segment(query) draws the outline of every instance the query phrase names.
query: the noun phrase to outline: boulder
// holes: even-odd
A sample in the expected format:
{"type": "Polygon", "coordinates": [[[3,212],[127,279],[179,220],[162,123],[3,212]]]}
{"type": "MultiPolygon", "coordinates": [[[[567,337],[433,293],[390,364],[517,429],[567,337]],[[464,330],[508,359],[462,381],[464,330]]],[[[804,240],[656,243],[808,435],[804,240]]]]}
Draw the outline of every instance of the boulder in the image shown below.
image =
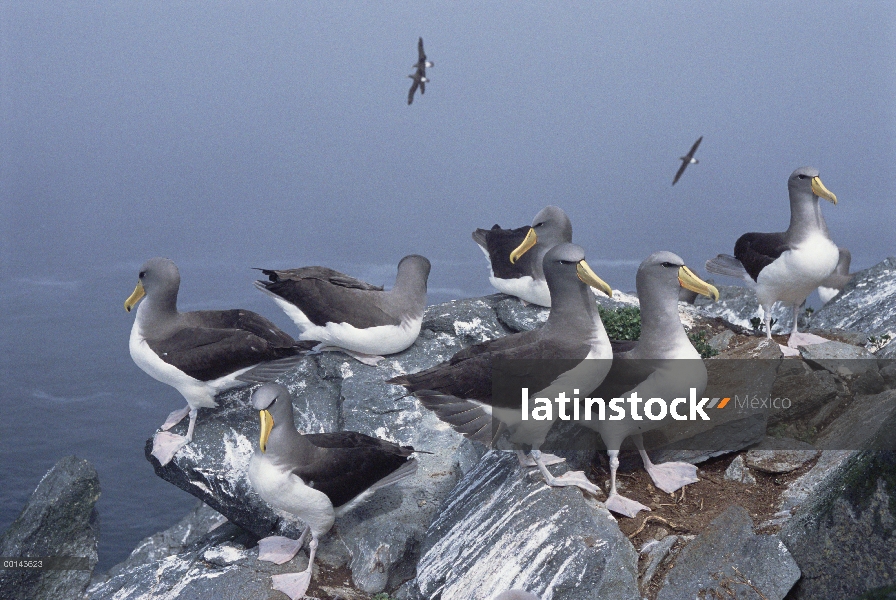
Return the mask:
{"type": "Polygon", "coordinates": [[[819,452],[810,444],[789,438],[768,437],[746,453],[745,460],[746,465],[753,469],[770,474],[779,474],[791,472],[801,467],[806,463],[818,456],[819,452]]]}
{"type": "MultiPolygon", "coordinates": [[[[762,311],[752,289],[740,286],[717,285],[720,295],[719,301],[715,301],[699,295],[693,304],[706,314],[719,317],[731,324],[748,331],[755,331],[750,319],[757,318],[763,319],[762,311]]],[[[777,302],[772,311],[772,319],[776,321],[772,326],[772,334],[778,334],[789,333],[792,327],[792,309],[777,302]]],[[[804,326],[806,318],[803,312],[799,325],[804,326]]]]}
{"type": "Polygon", "coordinates": [[[754,534],[752,521],[746,510],[738,506],[731,506],[715,519],[677,555],[674,565],[667,574],[657,600],[691,600],[695,598],[760,597],[770,600],[782,600],[800,576],[800,571],[784,544],[776,536],[754,534]]]}
{"type": "Polygon", "coordinates": [[[757,483],[754,477],[746,465],[743,455],[737,455],[732,461],[724,473],[724,479],[746,484],[748,485],[757,483]]]}
{"type": "Polygon", "coordinates": [[[891,338],[896,337],[896,258],[890,257],[875,266],[855,274],[839,295],[812,316],[812,327],[833,330],[839,329],[857,331],[870,335],[890,334],[891,338]]]}
{"type": "Polygon", "coordinates": [[[70,456],[59,460],[42,479],[19,516],[0,538],[0,554],[4,559],[17,558],[36,558],[79,559],[77,563],[38,569],[0,569],[0,595],[4,600],[46,598],[75,600],[82,598],[98,559],[97,549],[98,521],[95,505],[101,493],[96,470],[88,461],[70,456]]]}
{"type": "MultiPolygon", "coordinates": [[[[603,506],[574,487],[550,488],[536,469],[522,469],[513,453],[494,451],[486,455],[474,469],[467,474],[443,504],[442,509],[427,531],[415,581],[407,593],[410,598],[457,600],[489,600],[500,592],[512,588],[524,589],[544,598],[611,600],[639,598],[637,583],[637,556],[630,542],[620,531],[614,518],[603,506]]],[[[556,476],[565,471],[566,465],[548,467],[556,476]]]]}

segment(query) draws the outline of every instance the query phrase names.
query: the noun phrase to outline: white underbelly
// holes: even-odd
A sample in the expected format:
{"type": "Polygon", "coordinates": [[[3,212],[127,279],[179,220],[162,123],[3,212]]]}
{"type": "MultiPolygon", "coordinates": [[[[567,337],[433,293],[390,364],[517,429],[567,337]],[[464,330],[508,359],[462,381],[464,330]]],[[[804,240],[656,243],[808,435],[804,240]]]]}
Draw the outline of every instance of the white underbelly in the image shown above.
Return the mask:
{"type": "Polygon", "coordinates": [[[756,291],[760,304],[769,306],[778,300],[789,304],[799,304],[833,272],[839,260],[839,249],[826,237],[818,235],[809,238],[793,249],[786,251],[777,259],[761,271],[757,279],[756,291]]]}
{"type": "Polygon", "coordinates": [[[551,307],[551,299],[549,290],[545,280],[537,280],[530,276],[526,276],[512,279],[502,279],[491,276],[489,279],[491,284],[498,290],[503,293],[517,297],[527,302],[541,306],[547,307],[551,307]]]}
{"type": "Polygon", "coordinates": [[[293,515],[311,527],[311,531],[316,537],[325,533],[333,526],[335,515],[331,502],[325,494],[306,485],[301,478],[274,465],[264,454],[256,451],[249,464],[248,475],[251,484],[260,497],[273,507],[293,515]]]}

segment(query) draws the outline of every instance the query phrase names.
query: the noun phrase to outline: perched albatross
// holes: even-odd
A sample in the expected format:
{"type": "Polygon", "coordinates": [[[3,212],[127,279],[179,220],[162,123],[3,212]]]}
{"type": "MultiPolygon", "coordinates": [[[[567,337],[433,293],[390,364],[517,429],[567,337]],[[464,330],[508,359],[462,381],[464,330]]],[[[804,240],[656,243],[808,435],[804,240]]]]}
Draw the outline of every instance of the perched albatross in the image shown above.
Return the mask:
{"type": "MultiPolygon", "coordinates": [[[[687,398],[692,387],[698,396],[703,393],[707,382],[707,373],[699,352],[694,348],[681,323],[678,308],[679,289],[684,288],[718,300],[718,290],[695,275],[678,255],[666,251],[654,253],[642,262],[637,272],[636,282],[641,314],[641,336],[632,349],[614,354],[613,366],[602,384],[591,396],[604,399],[629,398],[634,391],[640,399],[663,398],[669,405],[674,398],[687,398]]],[[[627,415],[623,420],[583,421],[585,425],[599,432],[608,450],[611,474],[611,487],[606,503],[608,509],[632,518],[639,510],[650,510],[640,503],[619,495],[616,489],[616,473],[619,463],[618,456],[623,440],[632,435],[648,473],[658,488],[670,493],[697,480],[695,466],[681,462],[653,464],[644,448],[642,434],[663,425],[663,420],[644,419],[642,414],[639,420],[627,415]]]]}
{"type": "Polygon", "coordinates": [[[500,361],[535,359],[567,359],[564,364],[573,363],[573,368],[557,374],[555,379],[546,381],[548,387],[529,395],[556,398],[554,390],[567,392],[573,388],[595,389],[609,370],[612,349],[588,285],[595,287],[610,295],[613,290],[597,277],[585,261],[584,249],[566,242],[554,247],[544,256],[544,272],[553,302],[547,322],[539,329],[479,343],[456,353],[449,361],[420,372],[392,378],[387,382],[403,386],[414,394],[424,406],[465,436],[488,445],[495,441],[504,428],[509,429],[511,443],[531,445],[531,465],[518,450],[521,465],[538,467],[550,486],[574,485],[594,494],[598,489],[580,472],[570,472],[556,478],[546,469],[545,458],[553,461],[556,457],[543,457],[539,449],[551,427],[552,419],[521,421],[520,399],[496,398],[492,395],[493,366],[500,361]],[[501,424],[492,431],[493,418],[501,424]]]}
{"type": "Polygon", "coordinates": [[[409,255],[400,260],[394,287],[388,291],[325,267],[308,267],[286,270],[262,270],[270,281],[255,281],[256,287],[270,296],[286,313],[302,332],[298,339],[318,341],[315,351],[340,350],[367,364],[376,364],[384,355],[397,353],[411,346],[418,337],[426,304],[427,282],[431,266],[427,259],[418,255],[409,255]]]}
{"type": "Polygon", "coordinates": [[[849,272],[851,260],[851,253],[845,248],[839,248],[839,259],[834,272],[824,280],[818,288],[818,294],[823,304],[827,303],[837,295],[853,277],[849,272]]]}
{"type": "Polygon", "coordinates": [[[141,267],[137,286],[124,305],[128,313],[145,296],[137,311],[129,341],[130,354],[135,363],[150,376],[177,389],[189,404],[185,409],[172,412],[154,438],[152,453],[162,465],[167,464],[180,448],[192,441],[199,407],[216,407],[215,396],[218,392],[248,383],[270,380],[294,365],[300,358],[300,350],[293,339],[262,316],[243,309],[207,311],[179,312],[177,306],[180,277],[176,264],[165,258],[152,258],[141,267]],[[188,415],[190,420],[186,437],[173,434],[167,431],[188,415]]]}
{"type": "Polygon", "coordinates": [[[713,273],[740,278],[753,287],[763,311],[767,338],[771,339],[771,309],[777,300],[793,307],[793,326],[787,348],[782,347],[786,354],[794,354],[796,346],[827,341],[815,335],[798,333],[797,328],[799,308],[811,292],[820,285],[834,272],[839,260],[839,250],[831,240],[819,204],[819,197],[836,204],[838,199],[822,184],[817,168],[804,167],[794,170],[788,180],[791,216],[787,231],[776,233],[746,233],[735,242],[734,256],[721,254],[706,262],[706,269],[713,273]]]}
{"type": "Polygon", "coordinates": [[[702,141],[703,136],[700,136],[685,156],[679,157],[682,163],[675,175],[672,183],[673,187],[681,177],[688,165],[700,163],[694,156],[698,147],[702,141]]]}
{"type": "Polygon", "coordinates": [[[278,536],[272,536],[259,541],[259,559],[281,564],[291,560],[303,545],[307,534],[312,534],[307,568],[300,573],[273,576],[273,587],[287,594],[294,600],[304,595],[310,582],[314,560],[319,538],[330,530],[336,518],[360,504],[377,490],[413,475],[417,468],[417,460],[410,457],[414,449],[355,432],[346,431],[316,434],[300,434],[295,427],[291,396],[285,386],[268,382],[253,392],[252,401],[260,416],[260,442],[249,463],[248,478],[260,497],[273,507],[298,517],[306,526],[298,541],[278,536]]]}
{"type": "Polygon", "coordinates": [[[557,244],[572,242],[571,222],[563,210],[555,206],[547,206],[533,218],[532,226],[509,230],[494,224],[491,230],[477,229],[471,236],[485,254],[490,266],[490,283],[501,292],[540,306],[551,307],[551,299],[542,266],[545,254],[557,244]]]}

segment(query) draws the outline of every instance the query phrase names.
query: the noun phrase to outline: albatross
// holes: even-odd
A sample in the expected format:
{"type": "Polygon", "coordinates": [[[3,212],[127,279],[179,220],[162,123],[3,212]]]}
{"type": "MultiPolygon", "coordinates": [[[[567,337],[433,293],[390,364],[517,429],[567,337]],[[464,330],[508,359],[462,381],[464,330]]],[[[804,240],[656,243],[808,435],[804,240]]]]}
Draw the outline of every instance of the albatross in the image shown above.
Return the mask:
{"type": "Polygon", "coordinates": [[[301,350],[292,338],[262,316],[243,309],[186,312],[181,314],[176,307],[181,275],[173,261],[165,258],[152,258],[141,267],[135,290],[125,302],[125,309],[129,312],[140,302],[130,335],[129,348],[132,359],[144,371],[152,377],[177,389],[187,401],[187,407],[171,413],[154,437],[152,454],[163,465],[167,464],[182,447],[192,441],[199,408],[216,407],[215,396],[221,391],[249,383],[271,380],[299,362],[301,350]],[[179,436],[168,431],[188,414],[190,418],[187,436],[179,436]]]}
{"type": "Polygon", "coordinates": [[[377,490],[407,478],[416,472],[418,461],[410,456],[416,451],[411,446],[402,446],[360,433],[348,431],[314,434],[301,434],[296,430],[291,396],[287,388],[279,384],[266,383],[253,392],[252,404],[259,411],[260,427],[259,445],[250,460],[248,475],[250,482],[260,497],[273,507],[295,516],[305,524],[305,529],[297,541],[280,536],[270,536],[259,541],[259,559],[281,564],[291,560],[302,547],[309,531],[311,535],[307,568],[300,573],[273,575],[273,588],[285,593],[294,600],[303,596],[309,585],[319,538],[330,530],[336,518],[361,504],[377,490]]]}
{"type": "Polygon", "coordinates": [[[793,307],[793,325],[787,346],[782,348],[785,354],[794,355],[798,346],[827,341],[813,334],[800,334],[797,329],[799,308],[811,292],[822,284],[834,272],[839,260],[839,249],[831,240],[818,200],[823,198],[836,205],[838,198],[822,184],[817,168],[803,167],[795,170],[788,179],[791,216],[788,230],[776,233],[746,233],[736,240],[733,256],[721,254],[705,263],[708,272],[740,278],[754,289],[763,312],[767,338],[771,340],[771,310],[775,302],[780,301],[793,307]]]}
{"type": "Polygon", "coordinates": [[[551,461],[563,460],[540,453],[540,449],[552,424],[552,419],[521,421],[520,399],[497,398],[492,395],[493,366],[502,361],[565,359],[563,365],[573,364],[571,369],[558,373],[556,379],[547,381],[547,387],[530,396],[556,397],[559,391],[595,389],[609,370],[612,350],[589,285],[611,295],[613,290],[588,267],[583,248],[565,242],[554,247],[545,255],[543,268],[553,301],[547,322],[538,329],[476,344],[455,354],[449,361],[420,372],[392,378],[387,382],[405,387],[442,420],[467,437],[487,445],[493,444],[506,427],[511,442],[517,445],[517,455],[522,466],[537,466],[548,484],[554,486],[574,485],[590,493],[596,493],[598,489],[582,472],[570,472],[555,478],[545,467],[551,461]],[[532,446],[528,460],[518,448],[523,444],[532,446]],[[493,419],[501,424],[493,429],[493,419]]]}
{"type": "Polygon", "coordinates": [[[415,93],[419,87],[421,96],[425,93],[425,84],[430,80],[426,78],[426,68],[434,66],[433,62],[428,60],[424,51],[422,36],[418,40],[418,61],[411,67],[415,69],[415,73],[407,76],[413,80],[408,96],[408,105],[412,104],[415,93]]]}
{"type": "Polygon", "coordinates": [[[319,342],[314,351],[340,350],[366,364],[376,364],[385,355],[397,353],[411,346],[419,335],[424,309],[426,305],[427,281],[431,266],[427,258],[417,255],[408,255],[399,262],[395,284],[389,291],[328,268],[316,266],[285,270],[260,269],[270,281],[256,281],[254,286],[268,295],[281,307],[301,331],[299,339],[319,342]]]}
{"type": "Polygon", "coordinates": [[[672,183],[673,187],[676,184],[683,174],[688,165],[700,163],[694,156],[698,147],[702,141],[703,136],[700,136],[685,156],[679,157],[682,163],[675,175],[672,183]]]}
{"type": "MultiPolygon", "coordinates": [[[[641,321],[641,336],[631,349],[615,353],[612,368],[600,387],[590,395],[608,400],[615,398],[629,398],[633,392],[644,401],[659,397],[669,404],[674,398],[686,398],[694,387],[698,396],[704,392],[708,374],[698,351],[694,348],[683,327],[678,311],[679,289],[683,288],[719,300],[718,290],[695,275],[679,256],[665,250],[651,255],[640,264],[636,277],[636,286],[640,303],[641,321]]],[[[658,488],[670,493],[690,483],[698,482],[695,465],[681,462],[653,464],[644,448],[642,434],[663,425],[663,420],[645,419],[643,413],[638,421],[630,415],[621,420],[583,421],[585,425],[597,431],[605,443],[610,461],[611,483],[606,505],[609,510],[631,517],[641,510],[650,510],[646,506],[620,495],[616,489],[616,473],[619,463],[618,456],[623,440],[632,435],[646,470],[658,488]]]]}
{"type": "Polygon", "coordinates": [[[531,227],[512,229],[502,229],[497,223],[490,230],[478,229],[471,235],[486,256],[490,267],[489,281],[500,292],[518,297],[524,301],[541,306],[551,307],[551,298],[542,268],[545,254],[554,246],[572,241],[572,228],[570,220],[563,210],[555,206],[547,206],[534,217],[531,227]]]}

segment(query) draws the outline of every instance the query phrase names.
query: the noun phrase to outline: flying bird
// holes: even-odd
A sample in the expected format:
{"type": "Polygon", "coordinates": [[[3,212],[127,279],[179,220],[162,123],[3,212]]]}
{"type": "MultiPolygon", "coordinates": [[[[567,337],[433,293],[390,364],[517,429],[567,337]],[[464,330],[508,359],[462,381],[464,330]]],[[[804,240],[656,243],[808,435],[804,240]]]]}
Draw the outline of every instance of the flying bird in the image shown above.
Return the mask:
{"type": "Polygon", "coordinates": [[[700,136],[685,156],[680,157],[682,164],[678,170],[673,180],[672,185],[674,186],[680,178],[689,164],[697,164],[699,161],[693,157],[704,136],[700,136]]]}
{"type": "Polygon", "coordinates": [[[419,87],[421,95],[425,93],[425,83],[429,81],[426,77],[426,68],[434,66],[434,63],[427,59],[424,49],[422,37],[418,38],[418,61],[411,67],[417,70],[412,74],[407,76],[413,80],[413,82],[408,94],[408,105],[412,104],[415,93],[419,87]]]}

